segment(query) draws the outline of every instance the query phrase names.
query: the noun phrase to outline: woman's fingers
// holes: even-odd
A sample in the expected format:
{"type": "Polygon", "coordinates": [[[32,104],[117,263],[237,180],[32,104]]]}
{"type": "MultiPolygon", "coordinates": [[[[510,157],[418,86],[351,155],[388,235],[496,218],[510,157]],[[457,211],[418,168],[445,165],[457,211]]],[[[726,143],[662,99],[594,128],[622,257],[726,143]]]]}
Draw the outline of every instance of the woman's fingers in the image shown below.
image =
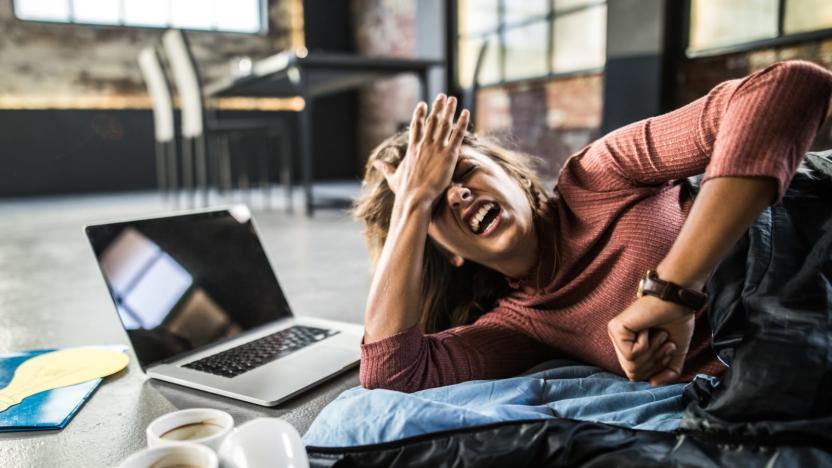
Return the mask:
{"type": "Polygon", "coordinates": [[[677,346],[671,341],[667,341],[668,336],[666,332],[662,331],[658,333],[662,335],[661,340],[655,340],[658,345],[654,347],[651,342],[651,352],[648,360],[645,360],[639,367],[639,380],[645,380],[650,379],[667,368],[670,363],[677,346]]]}
{"type": "Polygon", "coordinates": [[[373,167],[377,170],[382,173],[391,189],[395,192],[391,179],[394,175],[396,170],[394,166],[386,161],[381,160],[377,160],[373,162],[373,167]]]}
{"type": "Polygon", "coordinates": [[[449,144],[451,147],[452,151],[457,151],[461,146],[464,136],[466,132],[470,115],[468,109],[463,109],[461,112],[451,135],[449,144]]]}
{"type": "Polygon", "coordinates": [[[423,136],[421,141],[434,141],[436,130],[438,123],[439,117],[444,106],[446,97],[443,93],[437,96],[430,113],[427,118],[427,122],[423,136]]]}
{"type": "Polygon", "coordinates": [[[453,125],[453,118],[454,118],[457,106],[457,100],[453,97],[448,97],[437,129],[437,134],[434,140],[443,145],[447,144],[453,125]]]}
{"type": "Polygon", "coordinates": [[[680,374],[678,371],[666,367],[665,369],[651,377],[649,381],[652,387],[673,383],[679,378],[680,374]]]}
{"type": "Polygon", "coordinates": [[[669,364],[671,357],[670,355],[666,355],[660,359],[654,360],[647,363],[635,371],[635,378],[631,380],[642,381],[650,380],[660,373],[666,370],[668,364],[669,364]]]}
{"type": "Polygon", "coordinates": [[[419,102],[414,109],[409,131],[409,146],[413,147],[421,140],[424,129],[425,121],[425,115],[427,111],[427,104],[423,102],[419,102]]]}
{"type": "Polygon", "coordinates": [[[669,336],[667,332],[663,330],[657,330],[659,331],[652,330],[651,332],[649,352],[652,354],[659,350],[660,347],[666,343],[669,336]]]}
{"type": "Polygon", "coordinates": [[[630,352],[618,350],[616,351],[626,360],[622,362],[622,368],[629,379],[634,381],[647,380],[667,368],[676,349],[676,345],[669,339],[669,334],[663,330],[641,330],[634,335],[630,352]]]}
{"type": "Polygon", "coordinates": [[[648,350],[649,346],[649,335],[650,331],[647,329],[636,332],[636,338],[630,351],[629,359],[638,359],[644,352],[648,350]]]}
{"type": "Polygon", "coordinates": [[[667,384],[675,382],[680,376],[684,365],[685,353],[679,353],[675,352],[676,348],[675,346],[672,348],[662,349],[667,353],[663,359],[664,363],[662,369],[651,376],[649,380],[651,385],[655,386],[667,384]]]}

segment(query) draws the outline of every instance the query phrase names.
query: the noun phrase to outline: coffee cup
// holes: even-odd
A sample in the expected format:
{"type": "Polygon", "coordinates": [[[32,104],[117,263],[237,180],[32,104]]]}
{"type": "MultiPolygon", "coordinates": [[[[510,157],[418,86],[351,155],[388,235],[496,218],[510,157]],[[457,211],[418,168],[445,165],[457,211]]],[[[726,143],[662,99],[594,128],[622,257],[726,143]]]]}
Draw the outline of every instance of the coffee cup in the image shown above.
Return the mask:
{"type": "Polygon", "coordinates": [[[234,421],[230,414],[220,410],[207,408],[196,408],[177,411],[158,417],[148,425],[146,432],[148,447],[153,447],[184,442],[203,445],[216,451],[234,427],[234,421]]]}
{"type": "Polygon", "coordinates": [[[218,452],[219,458],[224,468],[252,468],[273,467],[296,468],[309,468],[309,462],[305,447],[300,435],[294,427],[287,422],[278,418],[258,418],[242,424],[238,427],[225,439],[218,452]]]}
{"type": "Polygon", "coordinates": [[[215,452],[209,448],[201,445],[184,443],[168,443],[157,447],[147,448],[133,454],[123,461],[117,468],[218,468],[218,458],[215,452]]]}

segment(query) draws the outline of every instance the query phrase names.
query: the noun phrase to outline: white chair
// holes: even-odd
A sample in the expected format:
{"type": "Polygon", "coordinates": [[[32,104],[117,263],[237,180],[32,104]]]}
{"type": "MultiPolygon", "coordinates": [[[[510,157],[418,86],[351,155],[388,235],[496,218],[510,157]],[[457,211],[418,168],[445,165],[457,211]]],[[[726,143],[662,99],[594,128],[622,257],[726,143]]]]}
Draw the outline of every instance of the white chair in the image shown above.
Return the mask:
{"type": "MultiPolygon", "coordinates": [[[[278,136],[282,144],[281,156],[284,162],[281,166],[281,181],[286,185],[287,207],[291,209],[291,182],[289,171],[288,135],[282,122],[271,119],[228,119],[206,118],[202,81],[185,35],[181,30],[172,29],[165,32],[162,39],[163,45],[180,100],[181,114],[183,173],[183,184],[186,190],[192,190],[195,195],[200,188],[203,194],[203,205],[208,201],[208,163],[209,149],[206,143],[206,134],[220,135],[223,139],[222,150],[216,165],[218,185],[220,189],[231,190],[231,172],[230,153],[228,149],[228,136],[258,132],[262,149],[268,136],[278,136]]],[[[260,150],[261,158],[260,183],[267,201],[271,199],[267,157],[264,150],[260,150]]]]}
{"type": "Polygon", "coordinates": [[[164,197],[176,193],[178,183],[177,150],[173,104],[170,88],[160,62],[159,56],[155,47],[147,47],[140,52],[138,62],[151,99],[154,124],[154,131],[156,146],[156,162],[157,184],[164,197]]]}

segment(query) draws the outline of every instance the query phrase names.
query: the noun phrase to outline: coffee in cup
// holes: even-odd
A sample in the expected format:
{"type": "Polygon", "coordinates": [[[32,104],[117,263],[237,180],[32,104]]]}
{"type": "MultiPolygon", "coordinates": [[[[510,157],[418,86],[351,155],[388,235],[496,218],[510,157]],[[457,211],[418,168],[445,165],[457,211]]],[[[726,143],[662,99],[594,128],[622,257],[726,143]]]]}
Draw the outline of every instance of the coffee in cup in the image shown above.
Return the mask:
{"type": "Polygon", "coordinates": [[[177,411],[163,415],[151,422],[146,431],[148,446],[153,447],[173,443],[187,442],[204,445],[214,450],[218,450],[221,443],[234,427],[234,422],[230,414],[220,410],[205,408],[196,408],[177,411]]]}

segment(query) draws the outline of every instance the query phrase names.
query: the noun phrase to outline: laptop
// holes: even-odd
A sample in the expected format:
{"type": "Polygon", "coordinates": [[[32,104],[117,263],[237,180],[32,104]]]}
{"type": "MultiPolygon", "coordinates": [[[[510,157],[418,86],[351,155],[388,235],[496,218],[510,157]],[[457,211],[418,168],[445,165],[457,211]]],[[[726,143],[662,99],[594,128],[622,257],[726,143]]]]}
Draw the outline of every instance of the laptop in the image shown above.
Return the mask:
{"type": "Polygon", "coordinates": [[[230,208],[87,226],[85,230],[116,308],[142,369],[149,377],[265,406],[273,406],[358,364],[363,326],[330,320],[294,316],[261,243],[250,212],[244,205],[230,208]]]}

